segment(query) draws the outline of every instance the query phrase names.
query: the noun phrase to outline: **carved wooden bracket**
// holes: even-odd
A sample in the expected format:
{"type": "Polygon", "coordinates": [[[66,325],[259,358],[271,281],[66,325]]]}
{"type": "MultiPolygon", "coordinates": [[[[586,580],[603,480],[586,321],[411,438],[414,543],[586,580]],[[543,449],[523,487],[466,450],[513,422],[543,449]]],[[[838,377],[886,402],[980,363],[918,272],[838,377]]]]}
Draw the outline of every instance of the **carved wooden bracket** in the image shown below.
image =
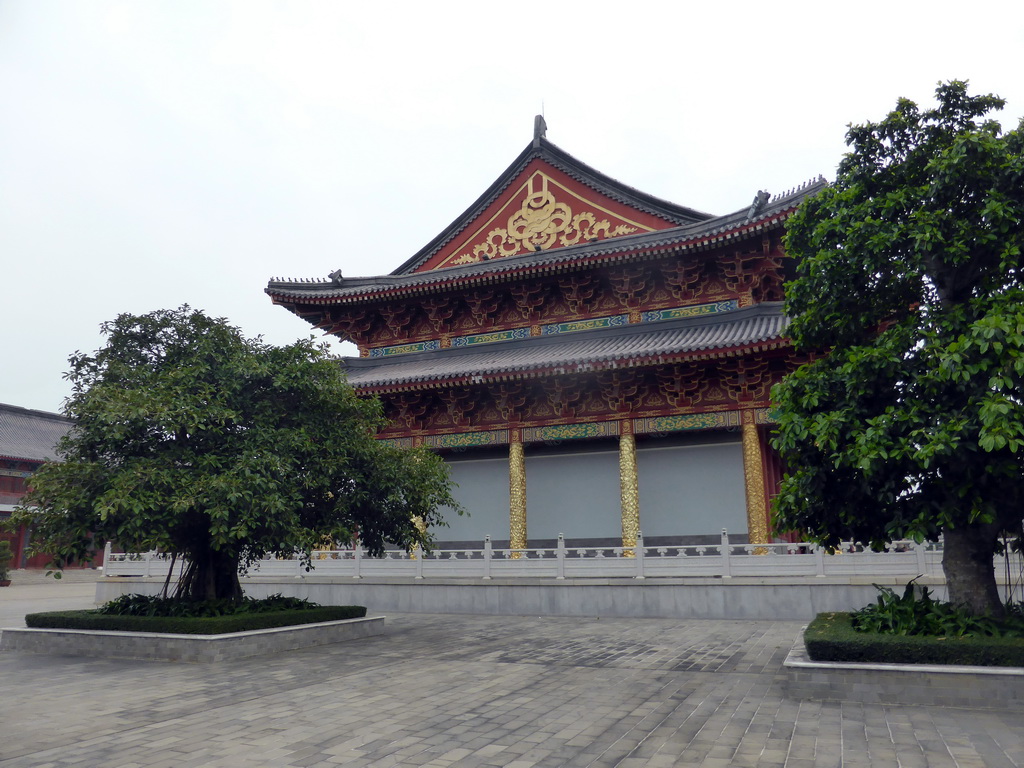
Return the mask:
{"type": "Polygon", "coordinates": [[[528,394],[523,384],[519,383],[504,383],[491,390],[491,395],[502,418],[509,422],[521,422],[524,415],[524,407],[528,400],[528,394]]]}
{"type": "Polygon", "coordinates": [[[447,330],[447,321],[454,315],[458,305],[457,300],[450,298],[434,298],[432,299],[424,299],[420,304],[427,316],[429,322],[434,331],[440,333],[447,330]]]}
{"type": "Polygon", "coordinates": [[[642,265],[631,265],[615,271],[609,275],[609,280],[614,290],[626,306],[632,308],[639,307],[641,299],[649,285],[650,276],[646,268],[642,265]]]}
{"type": "Polygon", "coordinates": [[[703,263],[697,257],[691,256],[662,263],[660,267],[666,283],[675,298],[679,300],[688,300],[700,295],[703,291],[705,268],[703,263]]]}
{"type": "Polygon", "coordinates": [[[783,267],[783,254],[768,255],[761,259],[756,269],[757,282],[753,289],[753,297],[755,301],[783,301],[783,293],[784,276],[783,267]]]}
{"type": "Polygon", "coordinates": [[[355,310],[344,314],[337,314],[332,310],[319,325],[326,332],[354,342],[359,345],[367,344],[372,334],[370,333],[377,323],[379,316],[375,310],[355,310]]]}
{"type": "Polygon", "coordinates": [[[394,410],[392,420],[401,422],[408,429],[422,429],[425,421],[425,416],[429,410],[431,404],[429,395],[419,392],[398,393],[387,400],[394,410]]]}
{"type": "Polygon", "coordinates": [[[632,405],[637,394],[640,390],[640,383],[635,372],[631,371],[615,371],[602,373],[597,376],[602,399],[612,411],[623,412],[629,410],[632,405]]]}
{"type": "Polygon", "coordinates": [[[546,380],[543,384],[543,392],[557,417],[568,418],[575,415],[575,406],[581,399],[583,394],[578,381],[575,377],[559,377],[546,380]]]}
{"type": "Polygon", "coordinates": [[[592,275],[580,275],[558,279],[558,286],[571,312],[579,314],[585,311],[585,306],[595,295],[599,287],[599,283],[592,275]]]}
{"type": "Polygon", "coordinates": [[[400,337],[410,324],[415,315],[416,309],[414,305],[408,304],[383,305],[378,310],[390,337],[400,337]]]}
{"type": "Polygon", "coordinates": [[[677,407],[687,407],[699,402],[702,398],[701,391],[706,384],[705,371],[703,367],[692,363],[684,363],[665,368],[659,368],[656,372],[659,385],[661,389],[672,404],[677,407]]]}
{"type": "Polygon", "coordinates": [[[514,300],[516,308],[524,319],[531,320],[538,318],[536,311],[545,303],[547,285],[540,283],[526,283],[511,287],[510,292],[514,300]]]}
{"type": "Polygon", "coordinates": [[[742,402],[746,402],[766,399],[773,380],[769,367],[769,362],[761,358],[743,358],[722,363],[719,368],[721,382],[735,400],[742,402]]]}
{"type": "Polygon", "coordinates": [[[470,422],[470,417],[475,410],[478,393],[473,390],[461,388],[462,389],[447,389],[439,391],[438,395],[443,405],[453,422],[459,426],[468,426],[470,422]]]}
{"type": "Polygon", "coordinates": [[[503,301],[503,296],[493,290],[480,290],[469,293],[463,297],[477,326],[484,326],[498,311],[503,301]]]}
{"type": "Polygon", "coordinates": [[[746,253],[734,252],[730,254],[725,254],[720,257],[718,262],[723,276],[726,288],[731,291],[738,292],[749,291],[757,281],[757,264],[762,260],[762,255],[758,252],[750,252],[746,253]]]}

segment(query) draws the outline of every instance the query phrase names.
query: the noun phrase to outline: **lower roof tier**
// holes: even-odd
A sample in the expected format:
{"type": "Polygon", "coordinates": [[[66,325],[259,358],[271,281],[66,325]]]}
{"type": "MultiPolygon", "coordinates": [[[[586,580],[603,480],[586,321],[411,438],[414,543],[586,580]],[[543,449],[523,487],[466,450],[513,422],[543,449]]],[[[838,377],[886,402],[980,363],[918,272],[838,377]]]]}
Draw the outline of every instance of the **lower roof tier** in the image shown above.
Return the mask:
{"type": "Polygon", "coordinates": [[[753,348],[765,349],[789,344],[783,334],[788,322],[779,303],[762,303],[755,306],[708,316],[576,333],[569,337],[534,337],[480,347],[442,349],[390,358],[345,358],[342,363],[351,384],[361,391],[376,391],[414,386],[442,386],[539,373],[568,373],[603,368],[628,367],[691,357],[716,357],[753,348]]]}

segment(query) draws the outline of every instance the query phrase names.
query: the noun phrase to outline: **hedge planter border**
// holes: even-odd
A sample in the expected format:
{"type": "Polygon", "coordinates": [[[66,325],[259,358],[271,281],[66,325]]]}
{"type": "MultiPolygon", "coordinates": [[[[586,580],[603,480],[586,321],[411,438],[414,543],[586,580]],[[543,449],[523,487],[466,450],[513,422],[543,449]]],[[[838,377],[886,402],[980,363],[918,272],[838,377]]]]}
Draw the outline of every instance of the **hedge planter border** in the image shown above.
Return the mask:
{"type": "Polygon", "coordinates": [[[1000,666],[986,667],[980,666],[814,661],[809,658],[802,634],[784,662],[783,686],[787,695],[794,698],[831,702],[853,702],[873,704],[923,705],[994,709],[1006,711],[1024,712],[1024,668],[1000,666]]]}
{"type": "Polygon", "coordinates": [[[25,621],[27,627],[39,629],[74,629],[79,630],[145,632],[167,634],[223,634],[337,621],[365,617],[365,606],[341,605],[329,605],[298,609],[245,612],[206,617],[188,616],[152,616],[105,614],[97,610],[71,610],[26,614],[25,621]]]}
{"type": "Polygon", "coordinates": [[[803,635],[809,657],[816,661],[853,662],[896,664],[1024,667],[1024,638],[1008,637],[966,637],[952,638],[915,635],[909,636],[857,631],[852,627],[852,614],[846,612],[820,613],[808,626],[803,635]]]}
{"type": "Polygon", "coordinates": [[[87,630],[14,628],[0,631],[0,651],[15,651],[46,654],[184,662],[217,662],[353,640],[380,634],[384,631],[385,616],[343,620],[213,635],[87,630]]]}

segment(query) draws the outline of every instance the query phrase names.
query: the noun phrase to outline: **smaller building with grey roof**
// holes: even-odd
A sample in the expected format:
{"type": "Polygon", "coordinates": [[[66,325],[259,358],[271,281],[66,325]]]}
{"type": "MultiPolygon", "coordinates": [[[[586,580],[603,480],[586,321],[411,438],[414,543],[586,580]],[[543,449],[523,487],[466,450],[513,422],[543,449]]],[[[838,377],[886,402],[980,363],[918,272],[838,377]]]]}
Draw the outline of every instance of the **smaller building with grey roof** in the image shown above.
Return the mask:
{"type": "MultiPolygon", "coordinates": [[[[58,460],[58,444],[73,425],[72,420],[59,414],[0,403],[0,522],[5,521],[27,492],[34,472],[46,462],[58,460]]],[[[30,532],[23,528],[14,533],[0,532],[0,537],[11,542],[14,557],[13,568],[45,567],[49,558],[44,555],[28,558],[26,552],[30,532]]]]}

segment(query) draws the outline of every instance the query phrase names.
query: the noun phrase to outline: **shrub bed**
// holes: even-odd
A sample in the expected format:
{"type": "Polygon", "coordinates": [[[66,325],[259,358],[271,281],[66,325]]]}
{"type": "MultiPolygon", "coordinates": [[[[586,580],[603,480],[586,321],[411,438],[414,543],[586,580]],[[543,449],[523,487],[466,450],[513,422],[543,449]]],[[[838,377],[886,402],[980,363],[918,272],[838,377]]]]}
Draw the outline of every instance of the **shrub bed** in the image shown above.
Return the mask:
{"type": "Polygon", "coordinates": [[[805,629],[804,638],[808,654],[813,661],[861,662],[908,664],[935,664],[981,666],[1007,666],[1024,667],[1024,638],[1014,637],[974,636],[952,637],[916,635],[898,635],[854,630],[851,613],[821,613],[805,629]]]}
{"type": "Polygon", "coordinates": [[[28,614],[25,619],[28,628],[72,629],[183,634],[220,634],[365,617],[366,608],[362,606],[322,606],[304,600],[273,595],[262,600],[244,599],[240,602],[222,601],[186,601],[139,595],[124,595],[95,610],[62,611],[28,614]]]}

